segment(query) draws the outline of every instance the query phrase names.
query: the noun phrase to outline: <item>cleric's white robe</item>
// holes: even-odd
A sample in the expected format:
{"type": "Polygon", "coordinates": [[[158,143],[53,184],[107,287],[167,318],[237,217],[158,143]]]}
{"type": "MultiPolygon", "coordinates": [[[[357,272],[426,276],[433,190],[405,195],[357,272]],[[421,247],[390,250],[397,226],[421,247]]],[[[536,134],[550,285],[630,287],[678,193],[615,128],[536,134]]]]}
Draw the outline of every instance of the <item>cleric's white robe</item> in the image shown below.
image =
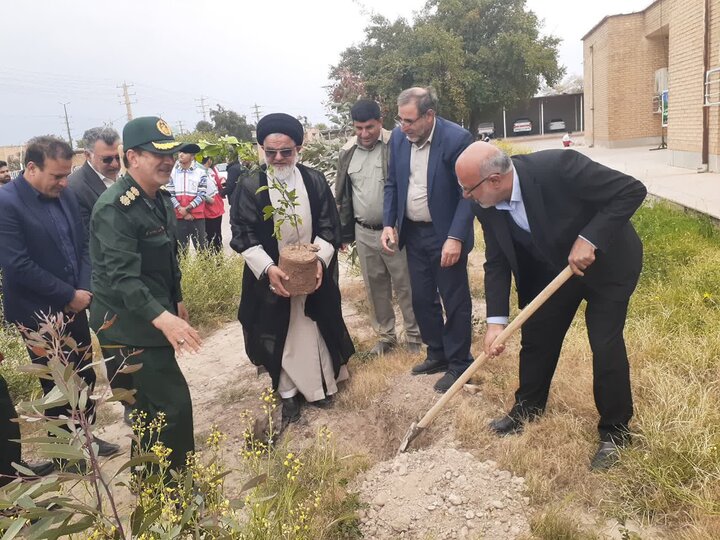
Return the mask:
{"type": "MultiPolygon", "coordinates": [[[[332,359],[316,323],[304,314],[307,295],[298,295],[290,298],[290,316],[288,330],[283,352],[278,391],[282,398],[293,397],[299,390],[308,402],[317,401],[337,392],[336,382],[348,379],[348,372],[346,366],[341,366],[337,380],[335,379],[332,359]]],[[[288,244],[303,243],[313,243],[319,246],[318,256],[328,267],[335,251],[332,245],[320,237],[312,238],[312,216],[307,192],[298,168],[287,181],[287,191],[295,189],[299,205],[295,210],[302,220],[299,226],[300,238],[290,222],[286,220],[281,226],[281,239],[277,241],[279,249],[288,244]]],[[[261,245],[256,245],[242,252],[246,263],[258,280],[274,262],[261,245]]],[[[277,208],[282,195],[271,187],[268,192],[272,205],[277,208]]]]}

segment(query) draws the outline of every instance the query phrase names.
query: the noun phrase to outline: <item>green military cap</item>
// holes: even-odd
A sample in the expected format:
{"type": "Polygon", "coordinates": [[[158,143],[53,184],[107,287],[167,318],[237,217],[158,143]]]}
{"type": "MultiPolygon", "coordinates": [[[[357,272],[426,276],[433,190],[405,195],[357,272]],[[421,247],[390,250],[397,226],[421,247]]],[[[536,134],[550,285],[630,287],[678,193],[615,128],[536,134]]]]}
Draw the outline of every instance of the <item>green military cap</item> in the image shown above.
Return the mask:
{"type": "Polygon", "coordinates": [[[158,154],[172,154],[178,152],[197,154],[201,149],[197,144],[176,141],[169,126],[161,117],[151,116],[135,118],[127,123],[123,130],[123,146],[125,150],[137,148],[158,154]]]}

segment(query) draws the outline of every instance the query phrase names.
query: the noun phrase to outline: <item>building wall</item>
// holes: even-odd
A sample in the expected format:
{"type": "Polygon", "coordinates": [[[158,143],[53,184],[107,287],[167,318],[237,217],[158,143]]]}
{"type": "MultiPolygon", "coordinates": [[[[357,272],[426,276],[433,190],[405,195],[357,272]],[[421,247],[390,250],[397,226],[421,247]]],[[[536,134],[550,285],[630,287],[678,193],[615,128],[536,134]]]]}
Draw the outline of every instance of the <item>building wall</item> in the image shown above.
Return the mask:
{"type": "MultiPolygon", "coordinates": [[[[705,0],[657,0],[642,12],[607,17],[584,37],[586,140],[591,144],[610,146],[627,146],[635,144],[647,144],[661,138],[660,116],[652,112],[652,98],[655,93],[654,71],[667,66],[669,73],[669,119],[666,134],[671,164],[692,168],[700,167],[702,160],[705,66],[703,57],[705,33],[705,0]]],[[[710,68],[720,67],[720,0],[709,0],[709,4],[710,68]]],[[[720,163],[720,105],[706,109],[709,120],[709,160],[711,169],[718,170],[720,163]]]]}
{"type": "Polygon", "coordinates": [[[703,14],[704,0],[684,0],[674,2],[670,11],[670,50],[668,67],[669,71],[669,107],[668,146],[671,151],[671,164],[694,168],[700,166],[701,162],[704,91],[703,39],[704,33],[703,14]]]}
{"type": "Polygon", "coordinates": [[[661,139],[661,121],[658,115],[653,114],[652,103],[655,70],[665,66],[663,38],[637,38],[645,34],[645,17],[643,12],[624,16],[611,17],[585,40],[585,80],[591,82],[585,86],[586,138],[590,143],[608,146],[628,146],[642,141],[646,143],[661,139]],[[588,139],[588,129],[591,134],[588,139]]]}

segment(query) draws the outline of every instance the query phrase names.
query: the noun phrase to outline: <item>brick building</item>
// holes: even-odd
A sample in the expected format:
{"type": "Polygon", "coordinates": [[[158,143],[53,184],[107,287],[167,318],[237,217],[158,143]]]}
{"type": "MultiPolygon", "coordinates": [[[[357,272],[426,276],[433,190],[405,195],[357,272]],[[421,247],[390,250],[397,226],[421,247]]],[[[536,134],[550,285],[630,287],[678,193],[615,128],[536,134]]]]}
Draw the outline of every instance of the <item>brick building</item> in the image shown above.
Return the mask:
{"type": "Polygon", "coordinates": [[[720,56],[720,0],[657,0],[640,12],[605,17],[584,36],[584,93],[585,139],[588,144],[614,147],[667,144],[670,164],[693,169],[706,167],[714,171],[720,170],[720,56]],[[666,104],[666,117],[663,113],[663,100],[666,104]]]}

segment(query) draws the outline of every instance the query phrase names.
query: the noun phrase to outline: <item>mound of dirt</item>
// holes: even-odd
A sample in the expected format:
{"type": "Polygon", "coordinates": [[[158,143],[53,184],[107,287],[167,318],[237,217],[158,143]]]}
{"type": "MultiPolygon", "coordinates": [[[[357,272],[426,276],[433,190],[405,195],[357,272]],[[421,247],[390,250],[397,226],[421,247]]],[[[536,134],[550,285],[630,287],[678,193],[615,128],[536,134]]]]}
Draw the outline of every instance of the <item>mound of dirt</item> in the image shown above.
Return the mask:
{"type": "Polygon", "coordinates": [[[480,462],[469,453],[446,447],[434,447],[396,456],[393,460],[378,463],[359,478],[354,486],[367,508],[360,511],[362,533],[365,537],[379,540],[436,538],[449,539],[476,538],[506,540],[530,534],[527,518],[529,499],[524,496],[525,482],[523,478],[513,476],[510,472],[499,469],[494,461],[480,462]]]}

